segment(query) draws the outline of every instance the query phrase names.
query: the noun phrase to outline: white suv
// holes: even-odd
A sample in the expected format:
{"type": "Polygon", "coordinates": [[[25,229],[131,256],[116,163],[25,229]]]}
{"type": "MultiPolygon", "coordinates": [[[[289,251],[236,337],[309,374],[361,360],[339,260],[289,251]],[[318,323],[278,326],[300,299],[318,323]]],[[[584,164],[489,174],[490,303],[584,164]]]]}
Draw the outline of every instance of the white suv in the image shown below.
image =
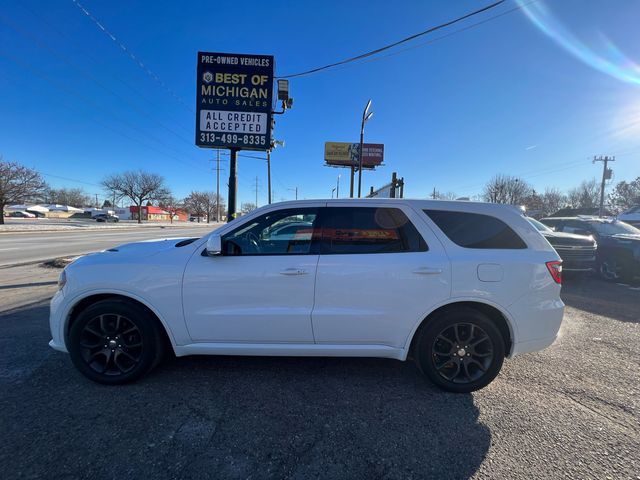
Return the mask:
{"type": "Polygon", "coordinates": [[[59,292],[52,298],[50,321],[53,349],[68,351],[75,366],[90,379],[110,385],[134,380],[149,371],[169,348],[178,356],[194,354],[232,355],[339,356],[387,357],[399,360],[414,359],[422,371],[441,389],[466,393],[484,387],[496,377],[505,357],[543,349],[555,341],[562,319],[564,306],[560,299],[561,263],[559,256],[539,232],[513,207],[479,203],[389,199],[323,200],[287,202],[263,207],[226,225],[200,239],[166,240],[128,244],[80,258],[62,271],[59,292]]]}

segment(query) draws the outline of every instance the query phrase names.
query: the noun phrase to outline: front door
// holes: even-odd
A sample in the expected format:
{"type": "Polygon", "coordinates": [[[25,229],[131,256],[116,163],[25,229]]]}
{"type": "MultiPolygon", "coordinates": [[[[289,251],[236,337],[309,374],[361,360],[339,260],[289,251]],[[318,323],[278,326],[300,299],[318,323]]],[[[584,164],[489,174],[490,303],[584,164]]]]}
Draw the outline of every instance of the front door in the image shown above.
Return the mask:
{"type": "Polygon", "coordinates": [[[216,256],[203,256],[197,253],[188,262],[183,279],[183,302],[185,318],[190,335],[195,342],[260,343],[314,343],[311,320],[318,255],[315,251],[317,208],[302,208],[278,209],[248,220],[222,237],[223,254],[216,256]]]}

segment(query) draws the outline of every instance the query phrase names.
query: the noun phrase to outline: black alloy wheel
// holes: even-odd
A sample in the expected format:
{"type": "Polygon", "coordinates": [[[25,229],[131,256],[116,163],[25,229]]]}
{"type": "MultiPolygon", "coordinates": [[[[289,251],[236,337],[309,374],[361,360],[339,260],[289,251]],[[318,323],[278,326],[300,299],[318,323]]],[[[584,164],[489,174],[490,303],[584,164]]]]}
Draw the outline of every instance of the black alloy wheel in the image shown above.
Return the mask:
{"type": "Polygon", "coordinates": [[[468,393],[482,388],[490,383],[498,374],[503,364],[505,353],[505,342],[499,330],[490,318],[475,309],[467,307],[458,307],[438,314],[433,318],[427,320],[418,333],[415,356],[422,371],[431,381],[444,390],[460,393],[468,393]]]}
{"type": "Polygon", "coordinates": [[[142,359],[143,345],[141,334],[137,326],[126,317],[118,314],[102,314],[90,320],[84,327],[82,331],[79,345],[82,357],[88,366],[98,373],[111,376],[128,373],[138,365],[142,359]]]}
{"type": "Polygon", "coordinates": [[[92,304],[80,313],[70,328],[67,345],[73,363],[82,374],[94,381],[107,384],[119,384],[132,381],[147,373],[163,356],[163,340],[158,329],[157,321],[145,308],[138,304],[119,299],[106,299],[92,304]]]}
{"type": "Polygon", "coordinates": [[[603,260],[600,264],[600,272],[602,277],[607,280],[612,281],[617,281],[620,277],[620,267],[615,259],[610,258],[603,260]]]}
{"type": "Polygon", "coordinates": [[[432,346],[432,360],[439,375],[448,381],[460,384],[467,384],[478,380],[485,374],[493,362],[494,352],[494,345],[488,334],[481,328],[472,323],[456,323],[444,328],[436,337],[432,346]]]}

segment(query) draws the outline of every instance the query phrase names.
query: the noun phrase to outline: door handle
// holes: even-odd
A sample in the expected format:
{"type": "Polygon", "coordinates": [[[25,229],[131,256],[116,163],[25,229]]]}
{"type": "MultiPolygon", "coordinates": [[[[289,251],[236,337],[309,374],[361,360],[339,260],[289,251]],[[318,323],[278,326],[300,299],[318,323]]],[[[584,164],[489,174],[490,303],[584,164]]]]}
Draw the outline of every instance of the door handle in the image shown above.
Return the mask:
{"type": "Polygon", "coordinates": [[[413,271],[413,273],[417,274],[426,275],[430,275],[441,274],[444,270],[441,268],[425,267],[421,267],[413,271]]]}
{"type": "Polygon", "coordinates": [[[282,275],[292,276],[299,275],[304,275],[308,273],[306,270],[299,268],[287,268],[279,272],[282,275]]]}

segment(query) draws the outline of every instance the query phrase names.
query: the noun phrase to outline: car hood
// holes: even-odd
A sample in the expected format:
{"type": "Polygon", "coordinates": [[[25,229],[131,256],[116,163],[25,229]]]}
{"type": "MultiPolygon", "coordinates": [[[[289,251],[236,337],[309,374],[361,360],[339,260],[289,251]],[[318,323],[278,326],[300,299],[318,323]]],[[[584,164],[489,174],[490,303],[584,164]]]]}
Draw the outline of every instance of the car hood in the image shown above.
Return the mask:
{"type": "Polygon", "coordinates": [[[615,234],[617,235],[613,235],[609,238],[611,238],[622,241],[627,241],[640,242],[640,235],[636,234],[615,234]]]}
{"type": "Polygon", "coordinates": [[[590,236],[577,235],[575,234],[560,232],[541,232],[549,242],[553,245],[580,245],[591,246],[595,243],[594,239],[590,236]]]}
{"type": "Polygon", "coordinates": [[[176,237],[170,238],[154,239],[142,241],[123,244],[106,250],[104,252],[116,253],[128,255],[141,256],[148,256],[177,247],[178,247],[187,245],[198,239],[191,237],[176,237]]]}

